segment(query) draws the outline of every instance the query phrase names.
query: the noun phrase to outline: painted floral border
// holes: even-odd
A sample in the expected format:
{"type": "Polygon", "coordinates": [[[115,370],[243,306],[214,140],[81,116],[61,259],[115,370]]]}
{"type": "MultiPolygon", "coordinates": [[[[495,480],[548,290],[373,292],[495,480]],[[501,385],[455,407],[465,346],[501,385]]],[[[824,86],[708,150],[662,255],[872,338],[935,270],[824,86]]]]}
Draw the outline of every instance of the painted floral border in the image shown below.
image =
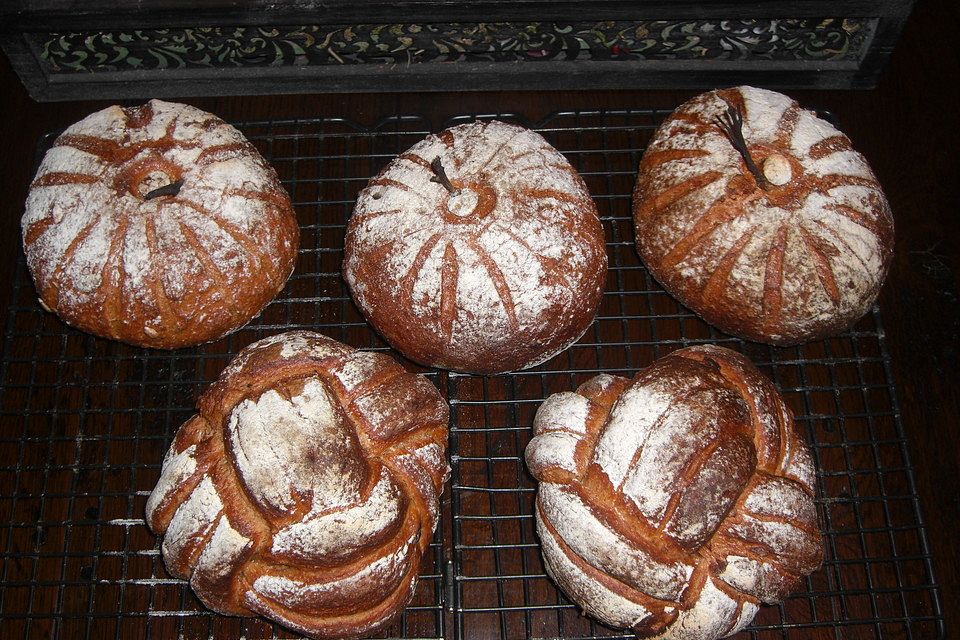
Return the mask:
{"type": "Polygon", "coordinates": [[[178,69],[245,66],[291,66],[351,64],[405,64],[491,62],[675,60],[859,60],[868,38],[870,20],[821,19],[654,21],[627,22],[380,24],[269,27],[208,27],[97,32],[74,32],[34,34],[34,45],[52,73],[109,72],[143,69],[178,69]]]}

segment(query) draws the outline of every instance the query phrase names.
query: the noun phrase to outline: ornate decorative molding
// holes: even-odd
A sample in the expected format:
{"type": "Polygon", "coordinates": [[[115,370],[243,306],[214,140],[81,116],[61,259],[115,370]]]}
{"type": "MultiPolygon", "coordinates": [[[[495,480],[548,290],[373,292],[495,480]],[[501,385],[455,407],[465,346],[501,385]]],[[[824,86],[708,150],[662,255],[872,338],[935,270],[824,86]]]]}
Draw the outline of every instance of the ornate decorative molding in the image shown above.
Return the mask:
{"type": "Polygon", "coordinates": [[[119,72],[135,70],[371,64],[376,65],[409,65],[431,63],[678,60],[860,61],[869,42],[871,19],[796,19],[596,22],[384,24],[266,27],[206,27],[120,31],[40,33],[26,34],[40,59],[52,74],[119,72]]]}

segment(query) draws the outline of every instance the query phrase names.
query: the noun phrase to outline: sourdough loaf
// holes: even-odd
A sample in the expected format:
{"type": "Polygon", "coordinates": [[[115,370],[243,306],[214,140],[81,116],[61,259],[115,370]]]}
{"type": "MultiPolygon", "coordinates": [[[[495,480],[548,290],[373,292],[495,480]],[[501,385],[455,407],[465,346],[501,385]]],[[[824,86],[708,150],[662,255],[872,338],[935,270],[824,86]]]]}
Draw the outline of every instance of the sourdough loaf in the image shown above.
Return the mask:
{"type": "Polygon", "coordinates": [[[629,379],[602,374],[571,392],[550,395],[535,415],[534,435],[525,452],[528,467],[537,480],[536,524],[548,573],[585,612],[610,626],[633,629],[639,636],[678,640],[715,640],[749,625],[761,602],[772,603],[782,599],[822,562],[821,536],[814,501],[814,474],[810,453],[795,430],[792,416],[773,385],[743,356],[721,347],[699,346],[676,351],[629,379]]]}
{"type": "Polygon", "coordinates": [[[355,350],[316,333],[297,331],[267,338],[245,348],[198,400],[199,412],[181,427],[164,461],[159,482],[147,501],[147,524],[161,537],[163,559],[171,575],[186,579],[203,604],[228,615],[262,615],[313,638],[350,638],[366,636],[393,622],[413,595],[422,556],[437,524],[439,495],[449,471],[446,463],[447,406],[429,380],[407,372],[387,355],[355,350]]]}
{"type": "Polygon", "coordinates": [[[108,107],[67,128],[46,154],[33,181],[22,220],[24,252],[42,305],[70,324],[97,335],[147,347],[176,348],[213,340],[249,322],[282,288],[295,265],[300,234],[290,202],[274,171],[240,132],[217,117],[187,105],[153,100],[136,108],[108,107]]]}
{"type": "Polygon", "coordinates": [[[607,269],[603,232],[594,204],[581,178],[565,159],[538,134],[518,126],[492,121],[461,125],[428,137],[392,161],[360,194],[346,233],[343,273],[359,309],[392,346],[411,359],[432,366],[479,373],[496,373],[526,368],[541,363],[575,342],[592,322],[600,302],[607,269]]]}
{"type": "Polygon", "coordinates": [[[866,160],[836,128],[784,95],[748,86],[704,93],[678,108],[659,128],[642,159],[633,200],[637,247],[645,265],[667,291],[709,322],[727,332],[752,340],[780,345],[800,343],[838,333],[859,320],[875,302],[893,254],[893,222],[887,200],[866,160]],[[731,127],[738,119],[747,154],[738,151],[731,127]]]}

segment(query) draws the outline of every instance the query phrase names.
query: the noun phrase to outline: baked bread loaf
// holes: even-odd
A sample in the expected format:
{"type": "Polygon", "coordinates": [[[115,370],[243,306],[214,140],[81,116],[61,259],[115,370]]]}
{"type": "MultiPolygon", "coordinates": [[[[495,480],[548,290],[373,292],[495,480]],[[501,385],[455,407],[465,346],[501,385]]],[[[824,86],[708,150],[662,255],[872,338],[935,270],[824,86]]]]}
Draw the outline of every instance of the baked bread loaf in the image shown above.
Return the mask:
{"type": "Polygon", "coordinates": [[[187,579],[203,604],[220,613],[243,616],[262,615],[312,638],[353,638],[365,636],[391,623],[412,597],[422,557],[438,520],[438,498],[449,472],[446,460],[448,407],[429,380],[407,372],[388,355],[358,351],[314,332],[296,331],[267,338],[245,348],[198,400],[199,412],[180,428],[163,463],[161,476],[146,505],[147,525],[162,538],[162,556],[171,575],[187,579]]]}
{"type": "Polygon", "coordinates": [[[577,341],[592,322],[601,299],[607,268],[603,231],[594,204],[582,180],[565,158],[537,134],[518,126],[492,121],[460,125],[428,137],[391,162],[359,195],[346,235],[343,273],[359,309],[392,346],[412,360],[435,367],[487,374],[528,368],[545,361],[577,341]]]}
{"type": "Polygon", "coordinates": [[[299,228],[289,200],[274,171],[240,132],[213,115],[187,105],[154,100],[135,108],[110,107],[95,113],[68,128],[45,155],[30,189],[22,221],[24,250],[42,305],[70,324],[90,333],[141,346],[170,349],[212,341],[246,324],[281,290],[294,267],[299,246],[299,228]]]}
{"type": "Polygon", "coordinates": [[[801,343],[839,333],[858,321],[874,304],[892,258],[894,231],[889,204],[866,160],[837,129],[783,94],[749,87],[706,92],[679,107],[659,128],[642,159],[634,197],[637,248],[648,269],[666,290],[708,322],[729,333],[755,341],[781,345],[801,343]]]}
{"type": "Polygon", "coordinates": [[[586,382],[575,391],[551,395],[538,410],[534,422],[534,435],[525,452],[527,464],[539,483],[536,501],[536,524],[547,572],[586,613],[613,627],[632,629],[641,637],[683,640],[712,640],[738,631],[751,622],[761,602],[772,603],[782,599],[822,562],[822,542],[814,501],[814,474],[810,453],[796,432],[791,415],[774,386],[744,356],[717,346],[699,346],[678,350],[638,373],[633,380],[602,374],[586,382]]]}

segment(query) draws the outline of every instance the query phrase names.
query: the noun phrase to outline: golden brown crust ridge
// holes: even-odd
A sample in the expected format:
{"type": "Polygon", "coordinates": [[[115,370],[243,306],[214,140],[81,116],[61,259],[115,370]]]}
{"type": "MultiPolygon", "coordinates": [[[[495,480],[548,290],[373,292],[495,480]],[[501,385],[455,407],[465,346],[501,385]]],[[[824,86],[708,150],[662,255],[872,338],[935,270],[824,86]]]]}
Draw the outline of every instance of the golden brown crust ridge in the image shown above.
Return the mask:
{"type": "Polygon", "coordinates": [[[497,373],[534,366],[567,347],[584,333],[596,313],[607,273],[603,233],[594,204],[584,184],[568,162],[539,135],[516,126],[493,121],[459,126],[425,139],[393,161],[360,193],[345,239],[344,275],[358,308],[391,345],[409,358],[428,365],[480,373],[497,373]],[[436,179],[433,163],[437,160],[449,182],[449,189],[436,179]]]}
{"type": "Polygon", "coordinates": [[[540,407],[534,421],[534,436],[525,452],[530,471],[539,480],[536,516],[546,567],[564,591],[587,612],[610,626],[632,628],[640,637],[714,639],[749,624],[760,602],[778,602],[820,565],[824,553],[815,505],[812,459],[775,387],[744,357],[727,349],[707,345],[677,350],[637,374],[633,380],[599,375],[572,393],[554,394],[540,407]]]}
{"type": "Polygon", "coordinates": [[[31,188],[23,218],[24,251],[42,303],[70,324],[94,334],[142,346],[172,349],[214,340],[242,326],[261,311],[280,290],[294,268],[300,232],[289,200],[273,170],[233,126],[190,106],[154,101],[134,110],[111,107],[90,116],[69,128],[46,154],[31,188]]]}
{"type": "Polygon", "coordinates": [[[704,93],[678,108],[660,127],[641,161],[633,199],[637,249],[651,274],[676,298],[721,330],[752,340],[782,345],[804,342],[841,332],[865,314],[875,301],[892,257],[893,221],[887,201],[870,167],[842,133],[781,94],[747,87],[704,93]],[[718,120],[730,108],[739,109],[743,119],[742,130],[750,157],[773,180],[756,178],[718,120]]]}
{"type": "Polygon", "coordinates": [[[173,575],[189,579],[195,592],[210,609],[233,615],[264,615],[313,638],[348,638],[365,636],[392,623],[412,597],[421,560],[437,522],[439,497],[449,470],[446,464],[447,406],[431,383],[408,372],[385,354],[358,351],[318,334],[298,330],[262,340],[242,350],[198,401],[199,413],[181,426],[166,457],[158,484],[147,502],[147,525],[162,538],[164,563],[173,575]]]}

